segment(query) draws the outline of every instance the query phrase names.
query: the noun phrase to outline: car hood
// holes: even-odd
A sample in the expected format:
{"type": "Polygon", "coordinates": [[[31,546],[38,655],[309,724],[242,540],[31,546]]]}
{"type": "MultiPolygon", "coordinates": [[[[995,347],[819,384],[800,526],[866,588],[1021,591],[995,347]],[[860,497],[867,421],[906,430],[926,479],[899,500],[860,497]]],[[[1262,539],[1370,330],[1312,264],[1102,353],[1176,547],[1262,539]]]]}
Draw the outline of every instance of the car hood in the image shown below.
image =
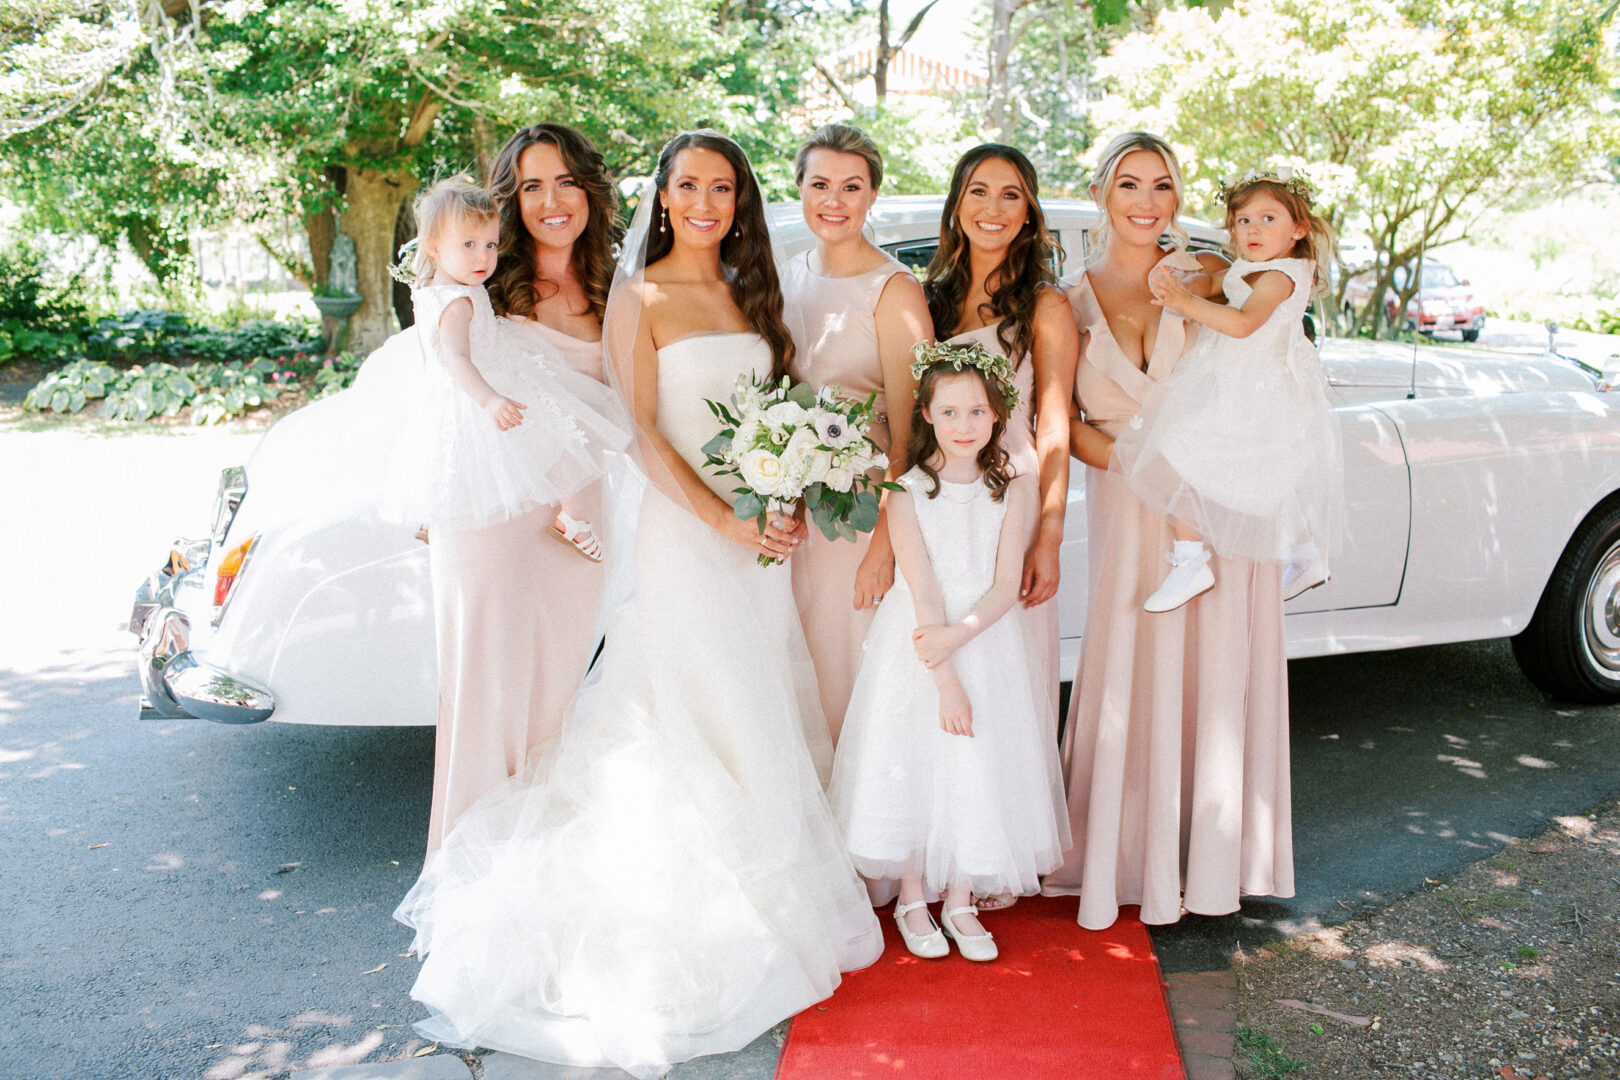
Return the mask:
{"type": "Polygon", "coordinates": [[[1331,384],[1344,389],[1406,389],[1411,386],[1431,392],[1488,396],[1515,393],[1592,391],[1595,381],[1572,362],[1552,354],[1518,354],[1475,349],[1457,349],[1329,337],[1321,342],[1320,357],[1331,384]]]}

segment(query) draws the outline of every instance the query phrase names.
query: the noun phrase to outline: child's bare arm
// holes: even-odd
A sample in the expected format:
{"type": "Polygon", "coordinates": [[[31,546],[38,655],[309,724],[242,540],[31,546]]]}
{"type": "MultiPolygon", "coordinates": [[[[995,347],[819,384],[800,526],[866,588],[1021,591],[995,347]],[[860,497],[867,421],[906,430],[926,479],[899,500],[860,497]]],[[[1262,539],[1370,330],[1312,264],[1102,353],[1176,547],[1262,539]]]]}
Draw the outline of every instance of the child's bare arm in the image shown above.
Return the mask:
{"type": "Polygon", "coordinates": [[[449,304],[441,315],[439,326],[439,354],[454,384],[494,418],[497,427],[504,431],[522,424],[523,405],[502,396],[491,387],[475,366],[470,355],[470,326],[473,316],[472,300],[462,297],[449,304]]]}
{"type": "Polygon", "coordinates": [[[1032,529],[1037,510],[1037,495],[1032,477],[1020,476],[1013,479],[1006,494],[1007,508],[998,541],[995,578],[991,587],[961,621],[947,626],[924,623],[919,617],[919,628],[914,637],[919,657],[931,668],[940,665],[962,646],[998,620],[1018,601],[1021,583],[1024,545],[1032,529]]]}
{"type": "Polygon", "coordinates": [[[1241,307],[1222,306],[1189,294],[1174,277],[1150,277],[1150,285],[1155,295],[1154,303],[1170,308],[1207,327],[1234,338],[1245,338],[1258,329],[1293,291],[1295,282],[1282,271],[1267,270],[1261,272],[1251,294],[1241,307]]]}
{"type": "Polygon", "coordinates": [[[940,703],[940,722],[942,730],[950,734],[972,737],[972,706],[951,662],[946,661],[932,671],[940,703]]]}
{"type": "Polygon", "coordinates": [[[895,552],[896,565],[912,594],[916,618],[919,627],[943,623],[944,614],[943,602],[916,516],[913,491],[907,489],[889,492],[887,506],[889,533],[895,552]]]}

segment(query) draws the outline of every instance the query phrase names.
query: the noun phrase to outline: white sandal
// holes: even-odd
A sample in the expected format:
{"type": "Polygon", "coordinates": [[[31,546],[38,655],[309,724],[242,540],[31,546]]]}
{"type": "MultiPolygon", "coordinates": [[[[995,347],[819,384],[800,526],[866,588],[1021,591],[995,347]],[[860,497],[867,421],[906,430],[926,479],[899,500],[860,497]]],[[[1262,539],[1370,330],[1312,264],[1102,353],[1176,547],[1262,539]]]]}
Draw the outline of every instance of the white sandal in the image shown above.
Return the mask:
{"type": "Polygon", "coordinates": [[[905,918],[908,913],[920,908],[927,912],[927,901],[917,901],[911,903],[895,905],[894,918],[903,941],[910,952],[919,958],[930,959],[942,958],[948,954],[949,947],[938,925],[934,923],[930,913],[929,920],[931,931],[924,934],[916,934],[909,927],[905,918]]]}
{"type": "Polygon", "coordinates": [[[998,955],[998,950],[993,940],[993,936],[988,931],[977,935],[964,935],[956,927],[953,920],[958,915],[977,915],[977,909],[970,904],[965,906],[942,911],[941,924],[943,932],[955,941],[962,956],[967,960],[979,962],[994,961],[998,955]]]}
{"type": "Polygon", "coordinates": [[[603,562],[602,545],[589,521],[575,519],[560,510],[548,532],[555,539],[572,547],[584,557],[595,563],[603,562]]]}

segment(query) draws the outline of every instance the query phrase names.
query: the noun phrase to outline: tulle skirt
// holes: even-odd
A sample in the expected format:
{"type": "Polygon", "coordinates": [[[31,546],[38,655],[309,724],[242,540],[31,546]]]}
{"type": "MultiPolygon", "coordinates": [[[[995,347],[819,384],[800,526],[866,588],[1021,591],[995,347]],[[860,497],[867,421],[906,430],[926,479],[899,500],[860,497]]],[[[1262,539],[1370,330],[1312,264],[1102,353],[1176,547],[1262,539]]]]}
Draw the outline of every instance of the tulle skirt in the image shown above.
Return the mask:
{"type": "Polygon", "coordinates": [[[829,745],[785,567],[765,568],[652,489],[645,497],[633,547],[635,588],[608,625],[605,650],[554,740],[515,778],[464,813],[395,915],[417,931],[416,947],[426,959],[412,994],[434,1012],[419,1028],[425,1037],[460,1046],[480,1045],[547,1061],[584,1066],[615,1065],[641,1077],[659,1076],[674,1061],[741,1048],[768,1028],[831,994],[841,973],[874,962],[883,946],[870,904],[844,849],[817,772],[831,762],[829,745]]]}
{"type": "Polygon", "coordinates": [[[368,413],[378,422],[377,499],[383,514],[393,520],[462,529],[508,520],[538,506],[558,505],[603,477],[605,456],[628,445],[631,429],[617,396],[607,386],[573,369],[560,359],[496,348],[505,338],[492,334],[480,336],[489,348],[477,361],[480,373],[498,393],[525,406],[522,423],[503,432],[471,397],[457,387],[437,360],[428,357],[408,331],[392,338],[363,366],[352,390],[368,400],[368,413]],[[400,350],[403,356],[382,356],[384,350],[400,350]]]}
{"type": "Polygon", "coordinates": [[[1327,400],[1325,379],[1313,347],[1299,334],[1286,358],[1245,346],[1245,341],[1206,331],[1173,372],[1146,393],[1141,411],[1116,440],[1112,468],[1123,475],[1132,492],[1152,511],[1187,523],[1221,556],[1272,562],[1315,561],[1309,551],[1324,554],[1336,545],[1342,519],[1343,472],[1339,428],[1327,400]]]}
{"type": "Polygon", "coordinates": [[[941,730],[934,676],[917,658],[910,637],[916,626],[912,593],[898,576],[872,623],[839,745],[829,795],[858,871],[873,882],[874,899],[887,899],[899,877],[921,875],[931,896],[961,882],[979,894],[1038,892],[1040,876],[1059,866],[1070,841],[1062,780],[1045,699],[1047,688],[1031,676],[1039,671],[1021,607],[1010,611],[954,653],[952,661],[973,706],[973,737],[953,735],[941,730]]]}

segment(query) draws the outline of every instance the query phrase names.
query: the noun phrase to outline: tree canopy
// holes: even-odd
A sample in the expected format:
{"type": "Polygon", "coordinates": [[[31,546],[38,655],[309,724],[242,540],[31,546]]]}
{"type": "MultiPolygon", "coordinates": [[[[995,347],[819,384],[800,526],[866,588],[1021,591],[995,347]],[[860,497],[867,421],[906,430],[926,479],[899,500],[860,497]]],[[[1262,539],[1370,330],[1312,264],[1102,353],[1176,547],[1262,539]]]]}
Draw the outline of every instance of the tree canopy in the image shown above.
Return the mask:
{"type": "Polygon", "coordinates": [[[1376,282],[1363,322],[1383,318],[1378,300],[1395,281],[1395,271],[1424,252],[1464,237],[1479,215],[1535,193],[1602,179],[1620,144],[1620,117],[1601,105],[1616,77],[1615,59],[1604,38],[1604,20],[1614,14],[1610,0],[1240,0],[1218,19],[1199,9],[1165,12],[1151,30],[1122,38],[1100,67],[1115,94],[1103,104],[1100,121],[1109,131],[1140,126],[1165,133],[1183,156],[1195,210],[1213,211],[1216,180],[1252,167],[1283,164],[1303,168],[1318,186],[1318,207],[1337,229],[1365,229],[1374,247],[1376,282]]]}

